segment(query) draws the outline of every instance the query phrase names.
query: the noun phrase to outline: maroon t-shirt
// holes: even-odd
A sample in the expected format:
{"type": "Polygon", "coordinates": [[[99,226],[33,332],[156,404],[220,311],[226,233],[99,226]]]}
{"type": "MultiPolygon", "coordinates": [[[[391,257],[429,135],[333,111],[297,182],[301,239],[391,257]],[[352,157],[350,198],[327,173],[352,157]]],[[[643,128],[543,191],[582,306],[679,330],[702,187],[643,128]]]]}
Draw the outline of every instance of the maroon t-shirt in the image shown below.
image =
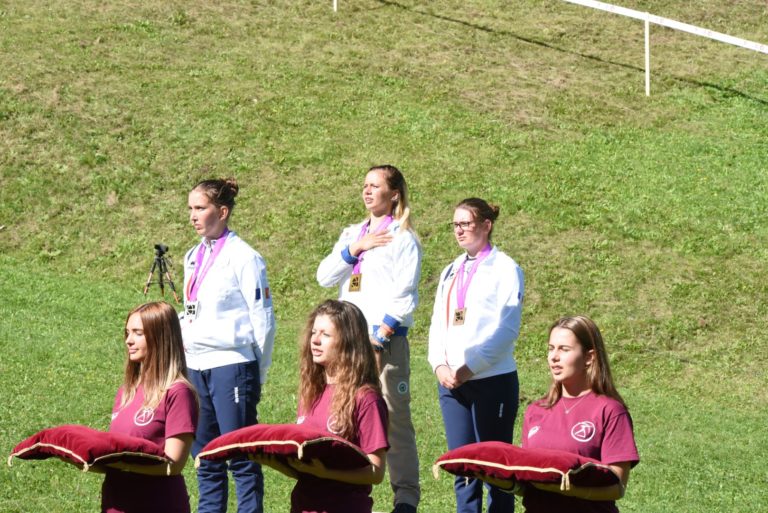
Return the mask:
{"type": "MultiPolygon", "coordinates": [[[[634,438],[631,418],[625,407],[617,401],[607,396],[592,393],[576,398],[562,398],[549,410],[537,402],[530,405],[525,412],[522,434],[522,448],[542,448],[566,451],[595,459],[604,464],[631,462],[633,467],[640,461],[634,438]]],[[[598,501],[584,500],[544,491],[529,486],[522,501],[527,513],[562,511],[578,513],[619,512],[614,501],[598,501]]]]}
{"type": "MultiPolygon", "coordinates": [[[[372,511],[373,501],[370,496],[372,485],[356,485],[318,478],[307,474],[301,474],[293,490],[291,497],[291,513],[368,513],[372,511]]],[[[382,449],[388,449],[387,432],[388,416],[386,404],[380,395],[372,391],[358,394],[354,413],[357,427],[357,432],[349,441],[361,448],[367,455],[382,449]]],[[[333,385],[328,385],[310,412],[299,411],[297,423],[305,425],[334,434],[334,419],[329,416],[329,409],[333,393],[333,385]]]]}
{"type": "MultiPolygon", "coordinates": [[[[193,391],[184,383],[176,383],[166,393],[158,406],[153,409],[143,407],[144,395],[140,385],[132,401],[120,410],[123,391],[121,387],[115,399],[109,431],[121,433],[149,440],[164,448],[166,438],[190,433],[194,434],[198,416],[198,410],[193,391]]],[[[183,476],[151,476],[108,469],[102,488],[102,512],[113,513],[186,513],[190,512],[189,499],[183,476]]]]}

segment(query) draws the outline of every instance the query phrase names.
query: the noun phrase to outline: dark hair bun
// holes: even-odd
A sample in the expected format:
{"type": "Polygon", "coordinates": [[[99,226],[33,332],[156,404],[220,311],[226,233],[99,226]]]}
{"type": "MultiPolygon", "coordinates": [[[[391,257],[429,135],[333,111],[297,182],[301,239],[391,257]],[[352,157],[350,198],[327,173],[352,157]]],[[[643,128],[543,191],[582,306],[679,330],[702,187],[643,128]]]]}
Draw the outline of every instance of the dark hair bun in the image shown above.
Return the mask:
{"type": "Polygon", "coordinates": [[[495,221],[498,217],[500,210],[498,206],[489,204],[485,200],[475,197],[467,198],[461,201],[456,207],[468,210],[472,213],[474,219],[479,220],[488,220],[495,221]]]}
{"type": "Polygon", "coordinates": [[[232,210],[235,205],[235,198],[239,191],[239,187],[235,178],[232,177],[224,179],[210,179],[199,182],[192,190],[201,190],[211,202],[218,206],[225,206],[232,210]]]}
{"type": "Polygon", "coordinates": [[[227,195],[233,199],[237,196],[239,190],[239,186],[235,177],[230,177],[228,178],[220,180],[225,183],[222,189],[222,194],[226,190],[229,194],[227,195]]]}

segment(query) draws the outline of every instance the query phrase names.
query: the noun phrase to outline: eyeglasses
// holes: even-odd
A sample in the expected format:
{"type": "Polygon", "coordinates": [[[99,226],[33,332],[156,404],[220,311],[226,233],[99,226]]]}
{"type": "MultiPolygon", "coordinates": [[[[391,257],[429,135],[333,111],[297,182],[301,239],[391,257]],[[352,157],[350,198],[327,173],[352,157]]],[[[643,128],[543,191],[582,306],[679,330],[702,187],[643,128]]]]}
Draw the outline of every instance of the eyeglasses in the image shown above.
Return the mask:
{"type": "Polygon", "coordinates": [[[473,221],[464,221],[462,222],[453,222],[449,223],[449,225],[454,231],[460,228],[462,231],[466,231],[473,227],[476,223],[473,221]]]}

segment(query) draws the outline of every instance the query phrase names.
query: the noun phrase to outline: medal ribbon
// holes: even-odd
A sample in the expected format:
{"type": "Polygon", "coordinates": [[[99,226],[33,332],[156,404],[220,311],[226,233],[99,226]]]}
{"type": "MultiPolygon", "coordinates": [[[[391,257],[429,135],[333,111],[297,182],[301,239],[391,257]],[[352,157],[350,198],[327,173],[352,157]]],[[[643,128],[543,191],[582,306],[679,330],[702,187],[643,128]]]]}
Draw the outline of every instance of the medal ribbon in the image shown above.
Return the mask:
{"type": "Polygon", "coordinates": [[[467,291],[477,269],[479,265],[484,259],[488,257],[491,251],[491,246],[489,243],[478,255],[471,267],[465,282],[465,266],[467,259],[463,261],[457,272],[457,308],[460,310],[464,308],[467,291]]]}
{"type": "MultiPolygon", "coordinates": [[[[390,224],[395,220],[390,214],[383,219],[377,227],[374,233],[378,233],[383,231],[387,229],[390,224]]],[[[357,256],[358,260],[356,264],[354,265],[352,273],[355,274],[359,274],[363,256],[368,250],[363,251],[357,256]]],[[[370,219],[368,222],[364,223],[358,236],[355,241],[358,241],[363,238],[366,234],[370,225],[370,219]]]]}
{"type": "MultiPolygon", "coordinates": [[[[454,279],[451,282],[448,292],[446,296],[447,299],[446,304],[446,325],[449,329],[450,325],[450,305],[451,299],[450,301],[452,291],[454,286],[456,282],[457,275],[454,275],[454,279]]],[[[447,360],[447,351],[446,353],[446,362],[447,360]]]]}
{"type": "Polygon", "coordinates": [[[205,277],[212,266],[216,258],[222,250],[226,242],[230,230],[226,229],[218,240],[216,240],[213,246],[211,254],[207,260],[205,266],[201,266],[204,258],[206,246],[203,242],[199,248],[196,255],[195,269],[189,283],[187,291],[187,297],[188,301],[196,301],[197,297],[198,291],[205,277]]]}

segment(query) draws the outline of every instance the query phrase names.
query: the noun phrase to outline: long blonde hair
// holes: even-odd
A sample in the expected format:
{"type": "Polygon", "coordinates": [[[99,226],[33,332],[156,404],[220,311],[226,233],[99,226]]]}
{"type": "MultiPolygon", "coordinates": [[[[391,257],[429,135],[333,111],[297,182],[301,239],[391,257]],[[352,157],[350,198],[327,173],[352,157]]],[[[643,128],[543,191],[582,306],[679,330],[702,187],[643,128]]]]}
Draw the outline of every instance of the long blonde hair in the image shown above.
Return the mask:
{"type": "Polygon", "coordinates": [[[128,320],[136,313],[140,316],[147,347],[147,354],[142,362],[134,362],[127,358],[125,367],[121,408],[130,403],[135,396],[139,383],[143,387],[144,397],[144,407],[153,408],[158,405],[167,391],[174,383],[182,382],[194,390],[187,377],[187,369],[178,314],[167,302],[151,302],[135,307],[126,318],[126,337],[128,320]]]}
{"type": "Polygon", "coordinates": [[[300,341],[300,356],[299,410],[305,414],[313,409],[327,386],[326,371],[335,379],[333,396],[329,410],[329,416],[334,418],[338,436],[348,439],[353,438],[356,431],[355,414],[356,399],[361,392],[371,390],[380,394],[379,379],[374,356],[369,337],[367,323],[363,314],[357,306],[345,301],[327,300],[313,310],[308,319],[300,341]],[[313,361],[311,340],[315,319],[320,316],[327,316],[334,325],[338,338],[333,360],[327,369],[313,361]]]}
{"type": "Polygon", "coordinates": [[[410,209],[408,199],[408,189],[403,174],[397,167],[387,164],[370,167],[368,172],[375,171],[382,172],[389,189],[398,192],[398,198],[394,203],[392,211],[392,217],[399,222],[402,229],[413,231],[412,225],[410,221],[410,209]]]}
{"type": "MultiPolygon", "coordinates": [[[[626,408],[626,404],[614,385],[606,350],[602,336],[596,324],[589,318],[585,316],[572,316],[561,318],[550,327],[549,334],[556,328],[567,329],[574,334],[582,349],[584,355],[590,350],[594,350],[594,360],[587,368],[587,376],[590,388],[592,392],[610,397],[618,401],[626,408]]],[[[542,402],[545,407],[550,408],[554,406],[562,396],[562,384],[553,380],[547,395],[542,402]]]]}

